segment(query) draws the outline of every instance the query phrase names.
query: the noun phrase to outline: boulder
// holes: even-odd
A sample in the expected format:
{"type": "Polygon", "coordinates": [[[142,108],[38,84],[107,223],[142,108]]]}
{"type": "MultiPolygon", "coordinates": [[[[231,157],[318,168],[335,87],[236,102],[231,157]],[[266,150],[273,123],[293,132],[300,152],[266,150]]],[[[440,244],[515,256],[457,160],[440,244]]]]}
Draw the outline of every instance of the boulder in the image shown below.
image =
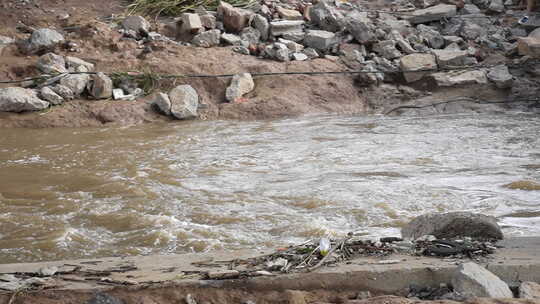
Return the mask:
{"type": "Polygon", "coordinates": [[[221,34],[221,39],[225,45],[242,45],[242,39],[237,35],[228,33],[225,33],[221,34]]]}
{"type": "Polygon", "coordinates": [[[363,44],[367,44],[372,42],[376,40],[375,31],[374,25],[366,18],[347,18],[346,23],[346,28],[349,33],[353,36],[358,43],[363,44]]]}
{"type": "Polygon", "coordinates": [[[503,239],[503,235],[495,217],[467,212],[451,212],[449,213],[434,213],[422,215],[415,218],[409,223],[402,228],[402,237],[415,239],[425,235],[433,235],[438,238],[471,237],[485,239],[503,239]]]}
{"type": "Polygon", "coordinates": [[[251,26],[259,31],[261,35],[261,40],[265,41],[269,38],[270,25],[267,19],[261,15],[257,14],[252,18],[251,25],[251,26]]]}
{"type": "Polygon", "coordinates": [[[292,55],[292,59],[296,61],[304,61],[308,59],[308,56],[302,53],[293,53],[292,55]]]}
{"type": "Polygon", "coordinates": [[[226,97],[227,101],[232,102],[236,101],[240,98],[254,89],[255,85],[253,80],[251,74],[247,73],[240,74],[234,75],[229,86],[226,90],[226,97]]]}
{"type": "Polygon", "coordinates": [[[405,40],[403,36],[396,30],[392,30],[390,34],[391,37],[396,43],[399,47],[400,50],[407,54],[411,54],[416,53],[415,49],[413,48],[407,40],[405,40]]]}
{"type": "Polygon", "coordinates": [[[261,38],[261,33],[256,29],[251,27],[247,27],[242,30],[242,31],[240,35],[241,40],[246,42],[249,44],[254,44],[254,45],[259,43],[261,38]]]}
{"type": "Polygon", "coordinates": [[[60,84],[68,88],[72,91],[75,96],[80,96],[84,91],[85,90],[90,79],[90,76],[86,74],[71,74],[64,77],[60,80],[60,84]]]}
{"type": "Polygon", "coordinates": [[[464,66],[464,60],[468,55],[466,51],[456,50],[434,50],[431,52],[435,55],[439,68],[443,69],[444,68],[449,68],[455,66],[464,66]]]}
{"type": "Polygon", "coordinates": [[[290,51],[294,53],[300,53],[304,48],[304,46],[293,41],[288,40],[280,38],[278,40],[279,43],[285,44],[290,51]]]}
{"type": "Polygon", "coordinates": [[[90,82],[88,82],[88,91],[91,96],[97,99],[106,99],[112,97],[113,83],[112,79],[103,73],[100,72],[92,76],[90,82]]]}
{"type": "Polygon", "coordinates": [[[124,30],[129,31],[133,31],[138,34],[142,32],[143,33],[147,33],[150,31],[151,25],[145,18],[141,16],[133,15],[134,16],[129,16],[124,19],[121,25],[124,30]]]}
{"type": "Polygon", "coordinates": [[[455,5],[441,4],[427,8],[413,11],[409,17],[406,19],[413,24],[427,23],[428,22],[441,20],[441,19],[455,16],[457,12],[457,9],[455,5]]]}
{"type": "Polygon", "coordinates": [[[234,7],[230,4],[226,2],[221,1],[219,6],[217,10],[218,16],[221,16],[225,30],[229,32],[238,33],[249,24],[249,21],[253,13],[247,10],[242,9],[234,7]]]}
{"type": "Polygon", "coordinates": [[[93,71],[95,67],[94,64],[85,61],[81,59],[76,57],[67,56],[66,55],[65,60],[67,67],[70,72],[89,72],[93,71]]]}
{"type": "Polygon", "coordinates": [[[540,300],[540,284],[533,282],[522,282],[519,287],[519,298],[538,300],[540,300]]]}
{"type": "Polygon", "coordinates": [[[414,54],[406,55],[400,59],[400,68],[402,69],[405,80],[409,83],[414,82],[421,79],[426,75],[431,74],[431,71],[420,72],[423,70],[428,70],[437,69],[437,65],[436,61],[435,56],[431,54],[426,54],[416,53],[414,54]]]}
{"type": "Polygon", "coordinates": [[[164,93],[158,93],[153,102],[153,104],[159,108],[161,112],[162,112],[166,115],[171,115],[171,102],[168,95],[164,93]]]}
{"type": "Polygon", "coordinates": [[[60,84],[58,84],[51,88],[54,92],[60,96],[65,100],[70,100],[74,99],[74,94],[72,90],[68,87],[60,84]]]}
{"type": "Polygon", "coordinates": [[[46,86],[46,87],[41,88],[40,92],[39,93],[39,97],[44,100],[49,102],[50,104],[54,105],[58,105],[63,103],[64,102],[64,98],[59,95],[52,90],[51,88],[46,86]]]}
{"type": "Polygon", "coordinates": [[[200,18],[198,14],[188,13],[185,13],[181,14],[180,19],[178,23],[180,29],[180,33],[184,33],[195,34],[197,33],[203,29],[203,25],[200,18]]]}
{"type": "Polygon", "coordinates": [[[216,17],[210,14],[205,14],[200,16],[199,15],[201,23],[204,28],[209,30],[210,29],[215,29],[217,26],[216,17]]]}
{"type": "Polygon", "coordinates": [[[41,72],[49,74],[60,74],[68,72],[66,68],[66,63],[64,57],[57,55],[53,53],[48,53],[39,57],[36,65],[41,72]]]}
{"type": "Polygon", "coordinates": [[[50,106],[49,102],[42,100],[38,98],[37,94],[34,90],[17,87],[10,87],[6,88],[0,88],[0,112],[16,112],[33,111],[37,111],[45,109],[50,106]]]}
{"type": "Polygon", "coordinates": [[[518,51],[520,55],[525,55],[529,56],[533,58],[540,58],[540,39],[539,39],[532,37],[526,37],[522,38],[518,38],[518,51]]]}
{"type": "Polygon", "coordinates": [[[488,72],[487,77],[490,81],[494,82],[497,88],[504,89],[509,88],[512,86],[513,82],[513,78],[511,74],[510,74],[507,66],[505,65],[498,65],[498,66],[491,68],[488,72]]]}
{"type": "Polygon", "coordinates": [[[321,29],[326,31],[335,32],[342,30],[346,26],[343,23],[343,16],[339,10],[330,4],[325,1],[321,1],[314,6],[310,8],[309,13],[309,18],[312,23],[316,25],[321,29]]]}
{"type": "Polygon", "coordinates": [[[487,28],[483,26],[476,23],[475,20],[464,20],[462,24],[461,28],[459,32],[461,37],[462,37],[467,40],[474,40],[487,34],[487,28]]]}
{"type": "Polygon", "coordinates": [[[44,51],[49,51],[55,48],[56,46],[64,41],[63,35],[56,31],[51,29],[45,28],[40,28],[42,29],[35,30],[27,41],[21,45],[22,47],[22,51],[26,53],[33,54],[44,51]]]}
{"type": "Polygon", "coordinates": [[[470,71],[456,71],[436,73],[432,74],[432,76],[436,82],[438,86],[444,87],[447,86],[465,85],[472,84],[487,84],[488,81],[484,70],[474,70],[470,71]]]}
{"type": "Polygon", "coordinates": [[[171,109],[170,111],[173,116],[178,119],[189,119],[199,117],[197,112],[199,103],[199,97],[197,93],[194,88],[189,85],[181,85],[176,87],[169,92],[169,97],[171,104],[171,109]]]}
{"type": "Polygon", "coordinates": [[[492,12],[500,13],[504,12],[505,8],[503,1],[504,0],[491,0],[491,1],[488,7],[488,10],[492,12]]]}
{"type": "Polygon", "coordinates": [[[277,9],[277,11],[280,17],[285,20],[303,20],[303,16],[302,15],[299,11],[290,9],[288,9],[278,6],[277,9]]]}
{"type": "Polygon", "coordinates": [[[320,51],[325,51],[329,49],[334,45],[338,43],[335,34],[331,32],[318,30],[309,30],[306,35],[303,42],[304,45],[320,51]]]}
{"type": "Polygon", "coordinates": [[[200,47],[206,47],[206,48],[215,46],[219,45],[221,36],[221,34],[220,30],[216,29],[212,30],[210,30],[199,34],[194,37],[192,41],[193,44],[200,47]]]}
{"type": "Polygon", "coordinates": [[[286,45],[282,43],[274,43],[274,44],[266,46],[264,50],[264,53],[265,57],[275,59],[284,62],[289,60],[290,58],[290,51],[286,45]]]}
{"type": "Polygon", "coordinates": [[[481,13],[481,11],[476,5],[472,4],[465,4],[463,8],[461,9],[461,13],[466,15],[467,14],[476,14],[481,13]]]}
{"type": "Polygon", "coordinates": [[[435,49],[439,49],[443,47],[445,43],[443,36],[440,32],[431,27],[422,24],[417,26],[418,35],[421,40],[426,42],[428,46],[435,49]]]}
{"type": "Polygon", "coordinates": [[[297,20],[299,21],[278,21],[270,22],[270,31],[273,36],[282,36],[287,33],[293,33],[302,32],[303,30],[304,21],[303,21],[297,20]]]}
{"type": "Polygon", "coordinates": [[[454,274],[452,279],[452,283],[455,292],[457,292],[466,298],[480,297],[495,298],[513,298],[513,294],[507,284],[498,277],[483,267],[473,262],[468,262],[460,265],[454,274]]]}
{"type": "Polygon", "coordinates": [[[396,48],[396,41],[394,40],[384,40],[377,43],[373,46],[373,51],[375,52],[382,57],[390,60],[401,57],[401,52],[397,49],[396,48]]]}

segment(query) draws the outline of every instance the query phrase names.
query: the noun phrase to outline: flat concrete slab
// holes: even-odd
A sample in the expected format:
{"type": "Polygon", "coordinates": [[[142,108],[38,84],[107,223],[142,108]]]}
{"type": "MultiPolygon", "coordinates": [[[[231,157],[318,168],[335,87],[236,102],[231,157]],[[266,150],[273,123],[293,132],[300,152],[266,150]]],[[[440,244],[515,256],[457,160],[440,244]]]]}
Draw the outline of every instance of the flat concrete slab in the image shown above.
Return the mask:
{"type": "MultiPolygon", "coordinates": [[[[247,250],[240,250],[231,252],[214,252],[194,254],[124,257],[34,263],[0,264],[0,274],[28,273],[39,273],[40,269],[51,267],[58,267],[58,273],[52,277],[55,283],[53,289],[66,290],[82,290],[107,288],[120,285],[138,285],[158,283],[187,284],[198,284],[217,287],[232,288],[240,287],[261,290],[284,290],[288,289],[313,290],[324,288],[338,288],[342,290],[368,290],[384,293],[395,293],[406,288],[412,283],[423,286],[437,286],[441,283],[449,283],[453,272],[460,263],[470,260],[430,257],[421,257],[406,255],[392,255],[384,257],[361,257],[338,264],[332,267],[323,267],[311,272],[285,274],[224,280],[206,280],[206,272],[228,271],[232,268],[236,269],[231,262],[259,256],[270,252],[247,250]]],[[[483,261],[477,261],[509,284],[515,284],[520,281],[529,281],[540,282],[540,237],[526,237],[506,240],[500,243],[505,246],[483,261]]]]}

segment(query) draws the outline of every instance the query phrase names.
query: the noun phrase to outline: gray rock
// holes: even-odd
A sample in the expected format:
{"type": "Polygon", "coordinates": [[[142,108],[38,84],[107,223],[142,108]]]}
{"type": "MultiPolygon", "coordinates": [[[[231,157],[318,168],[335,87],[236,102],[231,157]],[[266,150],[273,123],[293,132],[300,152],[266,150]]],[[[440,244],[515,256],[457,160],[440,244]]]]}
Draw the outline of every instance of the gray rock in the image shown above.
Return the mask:
{"type": "Polygon", "coordinates": [[[171,113],[175,118],[180,119],[189,119],[198,117],[199,96],[198,95],[194,88],[189,85],[180,85],[171,90],[168,95],[171,103],[171,113]]]}
{"type": "Polygon", "coordinates": [[[305,38],[305,32],[287,32],[280,36],[287,40],[293,41],[299,43],[305,38]]]}
{"type": "Polygon", "coordinates": [[[1,36],[0,34],[0,53],[2,52],[3,48],[15,42],[14,39],[10,38],[11,37],[1,36]]]}
{"type": "Polygon", "coordinates": [[[497,87],[497,88],[504,89],[509,88],[512,86],[513,82],[513,78],[511,74],[510,74],[507,66],[505,65],[500,65],[490,69],[488,72],[487,77],[490,81],[494,82],[497,87]]]}
{"type": "Polygon", "coordinates": [[[421,79],[425,76],[431,73],[430,71],[421,72],[424,70],[428,70],[437,69],[437,65],[436,60],[434,55],[430,54],[423,54],[417,53],[404,56],[400,60],[400,67],[403,71],[403,75],[406,81],[409,83],[417,81],[421,79]]]}
{"type": "Polygon", "coordinates": [[[39,94],[40,98],[48,102],[53,105],[58,105],[63,103],[65,99],[53,91],[50,87],[42,87],[39,94]]]}
{"type": "Polygon", "coordinates": [[[203,25],[201,20],[198,14],[188,13],[183,13],[180,17],[178,24],[180,28],[180,34],[184,33],[195,34],[202,30],[203,29],[203,25]]]}
{"type": "Polygon", "coordinates": [[[38,270],[38,273],[42,276],[52,276],[58,272],[59,270],[60,269],[56,266],[52,266],[48,267],[43,267],[38,270]]]}
{"type": "Polygon", "coordinates": [[[270,31],[273,36],[282,36],[287,33],[293,33],[302,32],[303,30],[304,21],[273,21],[275,22],[270,22],[270,31]]]}
{"type": "Polygon", "coordinates": [[[256,29],[260,32],[261,38],[264,42],[265,41],[269,38],[270,25],[267,19],[261,15],[257,14],[255,14],[251,22],[251,26],[256,29]]]}
{"type": "Polygon", "coordinates": [[[418,34],[421,40],[425,41],[430,48],[438,49],[442,48],[444,45],[444,39],[442,34],[438,31],[431,27],[421,24],[417,26],[418,34]]]}
{"type": "Polygon", "coordinates": [[[72,91],[75,96],[80,96],[84,91],[85,90],[90,79],[90,76],[86,74],[72,74],[64,77],[60,80],[60,84],[67,87],[72,91]]]}
{"type": "Polygon", "coordinates": [[[36,65],[41,72],[49,74],[59,74],[69,72],[66,68],[66,63],[63,57],[52,53],[48,53],[39,57],[36,65]]]}
{"type": "Polygon", "coordinates": [[[290,58],[290,52],[286,45],[281,43],[274,43],[274,44],[266,46],[264,50],[265,57],[271,58],[280,61],[284,62],[289,60],[290,58]]]}
{"type": "Polygon", "coordinates": [[[144,17],[140,16],[132,15],[134,16],[129,16],[124,19],[121,25],[126,31],[133,31],[138,34],[138,33],[145,32],[143,33],[148,33],[151,27],[151,25],[144,17]]]}
{"type": "Polygon", "coordinates": [[[280,38],[278,40],[279,43],[285,44],[290,51],[294,53],[300,53],[304,48],[304,46],[293,41],[288,40],[280,38]]]}
{"type": "Polygon", "coordinates": [[[334,33],[326,31],[316,30],[309,30],[306,35],[303,42],[305,46],[313,48],[317,50],[324,51],[329,50],[330,48],[338,43],[337,39],[334,33]]]}
{"type": "Polygon", "coordinates": [[[289,9],[279,6],[276,9],[276,10],[281,18],[285,20],[303,20],[303,18],[302,14],[298,11],[293,9],[289,9]]]}
{"type": "Polygon", "coordinates": [[[456,50],[434,50],[431,52],[435,55],[439,68],[448,68],[458,66],[464,66],[464,60],[468,55],[466,51],[456,50]]]}
{"type": "Polygon", "coordinates": [[[89,300],[84,304],[123,304],[125,303],[121,300],[117,298],[107,294],[106,293],[98,292],[89,300]]]}
{"type": "Polygon", "coordinates": [[[51,50],[64,41],[63,35],[54,30],[46,28],[42,28],[33,32],[31,36],[27,42],[23,44],[23,51],[30,54],[34,54],[43,51],[51,50]]]}
{"type": "Polygon", "coordinates": [[[441,19],[455,16],[457,12],[456,5],[440,4],[435,6],[420,10],[416,10],[411,13],[412,16],[407,17],[408,21],[414,24],[426,23],[428,22],[441,20],[441,19]]]}
{"type": "Polygon", "coordinates": [[[352,18],[347,18],[346,23],[346,28],[348,32],[352,34],[356,41],[362,44],[366,44],[372,42],[376,40],[375,31],[374,25],[366,18],[354,18],[350,17],[352,18]]]}
{"type": "Polygon", "coordinates": [[[390,60],[401,57],[401,55],[402,55],[400,51],[396,49],[396,41],[392,40],[384,40],[377,43],[373,46],[373,51],[375,52],[382,57],[390,60]]]}
{"type": "Polygon", "coordinates": [[[250,92],[254,89],[255,85],[253,80],[251,74],[247,73],[243,73],[241,74],[234,75],[229,86],[226,90],[226,98],[228,102],[233,102],[250,92]]]}
{"type": "Polygon", "coordinates": [[[206,47],[206,48],[215,46],[219,45],[221,36],[221,32],[217,29],[213,30],[212,30],[201,33],[195,36],[192,41],[193,44],[200,47],[206,47]]]}
{"type": "Polygon", "coordinates": [[[67,67],[70,72],[90,72],[94,70],[94,64],[85,61],[76,57],[67,56],[66,55],[65,60],[67,67]]]}
{"type": "Polygon", "coordinates": [[[259,43],[261,38],[261,33],[256,29],[251,27],[247,27],[242,30],[242,31],[240,35],[240,38],[244,41],[248,42],[248,44],[257,44],[259,43]]]}
{"type": "Polygon", "coordinates": [[[91,80],[88,84],[88,91],[90,95],[97,99],[106,99],[112,97],[113,83],[112,79],[103,73],[101,72],[91,76],[91,80]]]}
{"type": "Polygon", "coordinates": [[[238,36],[234,34],[227,33],[223,33],[222,35],[221,33],[221,39],[225,45],[242,45],[242,39],[238,36]]]}
{"type": "Polygon", "coordinates": [[[471,71],[456,71],[436,73],[432,74],[432,76],[436,82],[438,86],[442,87],[473,84],[487,84],[488,81],[484,70],[475,70],[471,71]]]}
{"type": "Polygon", "coordinates": [[[504,12],[505,8],[504,5],[503,0],[491,0],[489,7],[488,5],[488,10],[492,12],[500,13],[504,12]]]}
{"type": "Polygon", "coordinates": [[[303,52],[303,53],[311,59],[319,58],[320,56],[320,55],[315,49],[311,48],[305,48],[303,52]]]}
{"type": "Polygon", "coordinates": [[[215,29],[217,26],[217,22],[216,17],[210,14],[205,14],[200,16],[200,20],[204,28],[209,29],[215,29]]]}
{"type": "Polygon", "coordinates": [[[37,94],[34,90],[17,87],[9,87],[7,88],[0,88],[0,111],[5,112],[16,112],[33,111],[37,111],[42,110],[50,106],[49,102],[42,100],[38,98],[37,94]]]}
{"type": "Polygon", "coordinates": [[[223,1],[221,1],[219,6],[217,10],[218,14],[218,17],[221,17],[225,30],[228,32],[238,33],[249,24],[249,21],[253,13],[247,10],[239,8],[234,7],[230,4],[223,1]]]}
{"type": "Polygon", "coordinates": [[[317,25],[320,29],[331,32],[337,32],[343,30],[345,27],[343,16],[339,10],[330,4],[323,0],[318,3],[309,9],[309,13],[310,19],[313,24],[317,25]]]}
{"type": "Polygon", "coordinates": [[[157,106],[165,115],[171,115],[171,102],[168,95],[160,92],[157,95],[153,102],[153,104],[157,106]]]}
{"type": "Polygon", "coordinates": [[[481,13],[481,11],[476,5],[472,4],[465,4],[463,8],[461,9],[461,13],[464,14],[476,14],[481,13]]]}
{"type": "Polygon", "coordinates": [[[473,262],[468,262],[460,265],[457,269],[452,279],[452,283],[454,290],[467,298],[479,297],[498,298],[513,298],[512,292],[506,283],[504,282],[498,277],[486,269],[473,262]]]}
{"type": "Polygon", "coordinates": [[[309,59],[307,55],[302,53],[293,53],[292,55],[292,59],[296,61],[304,61],[308,59],[309,59]]]}
{"type": "Polygon", "coordinates": [[[396,43],[399,46],[400,50],[407,54],[409,54],[416,53],[415,49],[411,46],[409,42],[405,40],[401,34],[396,30],[392,30],[390,34],[391,37],[396,43]]]}
{"type": "Polygon", "coordinates": [[[478,38],[487,34],[487,28],[478,24],[471,20],[464,20],[461,28],[459,32],[461,37],[462,37],[467,40],[474,40],[478,38]]]}
{"type": "Polygon", "coordinates": [[[72,90],[68,87],[60,84],[58,84],[51,88],[54,92],[60,96],[65,100],[73,100],[74,98],[74,94],[72,90]]]}
{"type": "Polygon", "coordinates": [[[248,48],[243,46],[235,46],[234,48],[233,46],[233,51],[240,54],[246,55],[250,55],[250,52],[248,48]]]}
{"type": "Polygon", "coordinates": [[[540,39],[540,27],[538,28],[537,28],[531,32],[529,34],[527,37],[535,39],[540,39]]]}
{"type": "Polygon", "coordinates": [[[540,284],[533,282],[522,282],[519,287],[519,298],[528,299],[540,300],[540,284]]]}
{"type": "MultiPolygon", "coordinates": [[[[415,239],[425,235],[433,235],[438,238],[468,237],[488,239],[502,239],[503,235],[497,221],[494,217],[480,214],[476,214],[468,212],[452,212],[448,213],[439,213],[425,214],[417,217],[402,228],[402,237],[415,239]]],[[[482,71],[470,71],[464,73],[477,72],[482,72],[485,80],[485,73],[482,71]]],[[[473,80],[478,83],[475,77],[473,80]]]]}

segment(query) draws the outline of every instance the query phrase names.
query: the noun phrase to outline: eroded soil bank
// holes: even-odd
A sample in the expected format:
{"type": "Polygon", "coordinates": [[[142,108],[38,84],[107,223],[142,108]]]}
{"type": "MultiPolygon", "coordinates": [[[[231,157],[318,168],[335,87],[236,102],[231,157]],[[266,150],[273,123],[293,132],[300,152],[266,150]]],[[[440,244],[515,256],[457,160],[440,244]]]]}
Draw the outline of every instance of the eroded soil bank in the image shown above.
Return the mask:
{"type": "MultiPolygon", "coordinates": [[[[76,46],[76,53],[61,48],[54,51],[60,55],[75,56],[95,64],[95,70],[103,72],[135,71],[149,71],[162,74],[231,74],[243,72],[257,73],[264,72],[289,72],[344,71],[350,68],[337,56],[304,61],[279,62],[236,53],[232,47],[219,47],[205,48],[173,44],[165,41],[154,41],[144,46],[131,39],[124,39],[116,28],[110,26],[111,16],[115,17],[124,12],[125,4],[120,1],[84,1],[76,0],[64,1],[45,0],[16,3],[3,3],[0,18],[2,25],[0,33],[20,41],[28,37],[28,28],[55,28],[63,32],[67,41],[76,46]],[[153,51],[149,54],[145,53],[148,48],[153,51]]],[[[248,101],[240,103],[229,103],[225,101],[225,90],[231,78],[179,78],[173,81],[163,81],[159,89],[164,92],[174,85],[189,84],[196,89],[204,106],[199,109],[200,119],[262,119],[311,114],[332,113],[352,114],[363,113],[383,113],[397,106],[405,104],[423,105],[459,97],[471,97],[487,100],[504,100],[511,93],[509,89],[502,90],[491,84],[439,88],[429,81],[406,85],[403,79],[376,85],[365,85],[358,75],[293,75],[285,76],[255,77],[255,90],[245,96],[248,101]]],[[[107,100],[76,100],[39,112],[18,114],[14,113],[0,113],[0,127],[77,127],[111,125],[130,125],[148,122],[170,120],[155,111],[150,104],[153,94],[132,102],[107,100]]],[[[15,43],[3,48],[0,60],[0,79],[5,80],[14,80],[40,75],[35,65],[39,56],[22,54],[15,43]]],[[[414,109],[409,111],[415,114],[469,112],[500,112],[512,108],[527,109],[524,105],[509,104],[483,105],[471,103],[451,103],[419,110],[414,109]]],[[[483,64],[509,63],[511,59],[504,57],[500,51],[478,48],[483,64]]],[[[168,34],[162,23],[155,26],[161,33],[168,34]]],[[[370,7],[379,8],[379,3],[366,4],[370,7]]],[[[11,84],[1,84],[5,88],[11,84]]],[[[521,90],[528,90],[526,85],[521,90]]]]}

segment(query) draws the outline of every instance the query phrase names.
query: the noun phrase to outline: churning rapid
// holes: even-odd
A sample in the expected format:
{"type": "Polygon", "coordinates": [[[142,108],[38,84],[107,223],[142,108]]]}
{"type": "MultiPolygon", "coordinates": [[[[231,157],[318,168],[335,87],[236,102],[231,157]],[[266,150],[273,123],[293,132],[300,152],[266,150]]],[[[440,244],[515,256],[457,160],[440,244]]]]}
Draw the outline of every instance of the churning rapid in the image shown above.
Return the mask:
{"type": "Polygon", "coordinates": [[[399,235],[399,227],[414,216],[431,211],[467,210],[498,216],[507,235],[540,235],[540,192],[505,188],[511,181],[540,181],[540,116],[517,114],[513,115],[461,115],[422,117],[313,117],[259,122],[203,121],[118,128],[86,129],[0,129],[0,263],[103,256],[166,253],[277,246],[325,235],[341,235],[351,231],[368,235],[399,235]]]}

